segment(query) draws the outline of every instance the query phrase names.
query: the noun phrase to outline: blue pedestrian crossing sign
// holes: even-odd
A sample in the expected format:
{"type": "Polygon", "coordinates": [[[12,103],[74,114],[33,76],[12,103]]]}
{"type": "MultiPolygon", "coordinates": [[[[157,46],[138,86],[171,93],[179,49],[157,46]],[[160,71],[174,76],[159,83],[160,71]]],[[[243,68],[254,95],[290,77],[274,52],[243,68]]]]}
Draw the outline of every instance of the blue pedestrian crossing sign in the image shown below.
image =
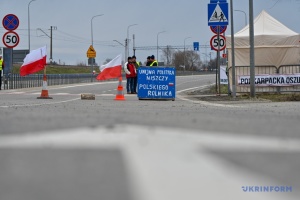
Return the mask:
{"type": "Polygon", "coordinates": [[[217,2],[222,3],[227,3],[227,0],[210,0],[210,3],[219,3],[217,2]]]}
{"type": "Polygon", "coordinates": [[[208,26],[227,26],[229,21],[228,16],[228,3],[211,3],[209,4],[208,5],[208,26]]]}
{"type": "Polygon", "coordinates": [[[194,49],[194,51],[199,51],[199,42],[195,42],[193,43],[194,49]]]}

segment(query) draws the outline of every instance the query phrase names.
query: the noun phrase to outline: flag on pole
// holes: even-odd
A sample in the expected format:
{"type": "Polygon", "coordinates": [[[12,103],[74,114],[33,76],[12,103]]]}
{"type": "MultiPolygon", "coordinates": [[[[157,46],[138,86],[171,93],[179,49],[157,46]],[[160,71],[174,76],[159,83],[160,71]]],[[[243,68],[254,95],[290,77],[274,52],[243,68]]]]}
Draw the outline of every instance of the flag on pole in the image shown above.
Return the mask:
{"type": "Polygon", "coordinates": [[[46,46],[45,46],[38,49],[32,51],[28,54],[26,56],[22,65],[20,69],[20,75],[23,76],[29,75],[44,69],[44,68],[46,64],[46,57],[47,53],[46,46]]]}
{"type": "Polygon", "coordinates": [[[105,80],[115,78],[117,78],[121,76],[122,62],[122,56],[121,54],[119,55],[108,63],[100,67],[100,72],[98,76],[95,78],[98,80],[105,80]]]}

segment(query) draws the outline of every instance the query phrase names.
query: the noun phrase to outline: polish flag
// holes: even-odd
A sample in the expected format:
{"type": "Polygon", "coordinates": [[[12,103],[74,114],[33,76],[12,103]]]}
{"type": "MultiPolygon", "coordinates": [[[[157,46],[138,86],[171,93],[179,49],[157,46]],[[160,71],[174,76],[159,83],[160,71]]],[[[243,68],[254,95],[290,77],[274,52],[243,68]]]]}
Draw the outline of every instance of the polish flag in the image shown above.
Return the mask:
{"type": "Polygon", "coordinates": [[[103,64],[100,68],[101,73],[100,71],[99,75],[95,78],[98,80],[105,80],[115,78],[117,78],[121,76],[122,60],[122,56],[121,54],[119,55],[108,63],[104,65],[103,64]]]}
{"type": "Polygon", "coordinates": [[[20,69],[20,75],[23,76],[29,75],[44,69],[44,68],[46,64],[46,55],[47,53],[46,46],[45,46],[38,49],[32,51],[28,54],[26,56],[22,65],[20,69]]]}

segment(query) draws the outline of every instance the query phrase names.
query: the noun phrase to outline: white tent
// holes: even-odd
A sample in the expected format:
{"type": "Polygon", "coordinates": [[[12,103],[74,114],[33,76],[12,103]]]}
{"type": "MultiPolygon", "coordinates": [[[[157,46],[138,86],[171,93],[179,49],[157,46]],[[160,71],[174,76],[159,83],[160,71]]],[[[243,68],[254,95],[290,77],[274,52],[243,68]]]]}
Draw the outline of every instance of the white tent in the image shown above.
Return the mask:
{"type": "MultiPolygon", "coordinates": [[[[300,50],[299,45],[300,39],[299,34],[291,30],[268,14],[266,11],[262,11],[254,20],[254,29],[255,51],[255,65],[258,66],[266,65],[271,66],[276,66],[276,68],[282,65],[300,64],[300,50]]],[[[249,25],[241,30],[235,34],[235,62],[236,66],[250,66],[250,56],[249,33],[249,25]]],[[[231,36],[226,36],[226,44],[228,51],[228,66],[231,67],[231,57],[231,36]]]]}

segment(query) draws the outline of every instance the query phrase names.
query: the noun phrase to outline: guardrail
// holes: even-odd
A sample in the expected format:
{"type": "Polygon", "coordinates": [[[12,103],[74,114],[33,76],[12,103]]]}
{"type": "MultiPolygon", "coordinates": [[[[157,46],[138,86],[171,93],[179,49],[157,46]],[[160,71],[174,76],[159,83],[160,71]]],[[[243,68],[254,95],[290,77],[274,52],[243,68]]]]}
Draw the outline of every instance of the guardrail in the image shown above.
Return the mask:
{"type": "MultiPolygon", "coordinates": [[[[42,85],[43,79],[43,74],[34,74],[26,76],[21,77],[19,74],[8,74],[3,76],[3,89],[15,89],[26,88],[39,87],[42,85]]],[[[86,83],[96,81],[95,78],[98,75],[84,74],[51,74],[47,75],[47,83],[49,86],[54,85],[74,84],[77,83],[86,83]]]]}
{"type": "MultiPolygon", "coordinates": [[[[3,81],[3,88],[4,90],[13,89],[30,88],[35,87],[40,87],[42,86],[43,78],[43,74],[34,74],[26,76],[21,77],[19,74],[4,74],[2,81],[3,81]]],[[[86,83],[97,82],[96,77],[99,74],[92,74],[94,75],[88,74],[48,74],[47,77],[47,82],[48,86],[59,85],[71,84],[86,83]]],[[[177,71],[176,74],[178,76],[193,75],[197,75],[215,73],[213,72],[209,72],[189,71],[177,71]]],[[[124,73],[123,76],[123,80],[125,80],[126,79],[124,73]]],[[[111,79],[111,81],[114,81],[118,79],[116,79],[111,79]]]]}

